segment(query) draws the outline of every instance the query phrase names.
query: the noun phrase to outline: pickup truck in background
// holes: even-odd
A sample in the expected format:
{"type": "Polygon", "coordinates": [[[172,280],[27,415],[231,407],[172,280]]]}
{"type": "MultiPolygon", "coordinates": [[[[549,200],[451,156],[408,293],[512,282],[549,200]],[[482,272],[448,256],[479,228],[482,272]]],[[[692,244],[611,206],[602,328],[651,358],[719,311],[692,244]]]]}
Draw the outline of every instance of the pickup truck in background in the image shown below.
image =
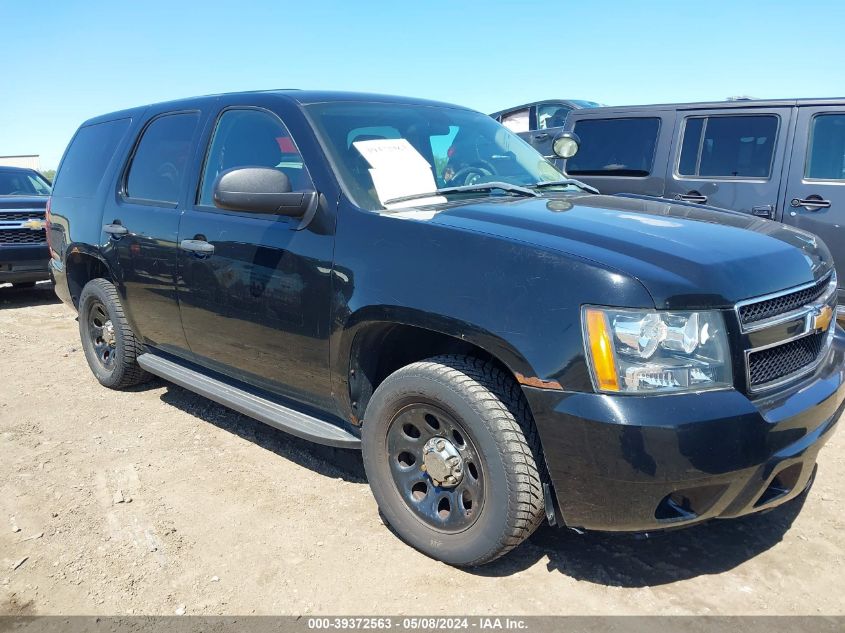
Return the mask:
{"type": "Polygon", "coordinates": [[[36,282],[49,279],[48,263],[49,259],[45,230],[45,213],[51,189],[50,183],[36,171],[25,168],[0,166],[0,283],[11,283],[16,287],[26,288],[34,286],[36,282]]]}
{"type": "Polygon", "coordinates": [[[552,99],[525,104],[490,114],[493,118],[528,142],[542,155],[553,162],[557,160],[552,147],[553,141],[558,134],[563,131],[567,117],[571,111],[587,108],[599,107],[602,105],[593,101],[552,99]]]}

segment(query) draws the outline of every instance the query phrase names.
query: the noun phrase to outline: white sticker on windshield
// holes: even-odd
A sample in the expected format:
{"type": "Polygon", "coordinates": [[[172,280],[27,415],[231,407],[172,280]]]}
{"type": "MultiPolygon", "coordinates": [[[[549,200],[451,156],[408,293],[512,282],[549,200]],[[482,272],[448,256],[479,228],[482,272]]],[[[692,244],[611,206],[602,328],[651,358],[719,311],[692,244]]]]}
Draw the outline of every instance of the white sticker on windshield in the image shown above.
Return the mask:
{"type": "Polygon", "coordinates": [[[406,201],[386,204],[389,200],[402,197],[433,192],[436,186],[431,167],[425,159],[406,139],[374,139],[354,142],[353,146],[367,161],[371,167],[369,171],[377,194],[381,203],[388,209],[394,209],[442,203],[446,201],[442,196],[429,196],[406,201]]]}

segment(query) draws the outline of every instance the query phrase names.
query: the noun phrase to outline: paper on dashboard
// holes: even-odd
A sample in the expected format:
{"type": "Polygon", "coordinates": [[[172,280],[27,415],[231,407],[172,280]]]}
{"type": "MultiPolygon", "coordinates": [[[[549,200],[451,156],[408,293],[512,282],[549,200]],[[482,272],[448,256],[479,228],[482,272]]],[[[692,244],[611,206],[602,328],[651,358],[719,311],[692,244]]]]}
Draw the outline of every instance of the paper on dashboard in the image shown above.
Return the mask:
{"type": "Polygon", "coordinates": [[[436,186],[431,167],[422,155],[405,139],[373,139],[364,141],[357,141],[352,144],[371,166],[369,171],[379,200],[386,208],[395,209],[447,202],[442,196],[430,196],[398,203],[385,204],[385,201],[405,196],[433,192],[436,186]]]}

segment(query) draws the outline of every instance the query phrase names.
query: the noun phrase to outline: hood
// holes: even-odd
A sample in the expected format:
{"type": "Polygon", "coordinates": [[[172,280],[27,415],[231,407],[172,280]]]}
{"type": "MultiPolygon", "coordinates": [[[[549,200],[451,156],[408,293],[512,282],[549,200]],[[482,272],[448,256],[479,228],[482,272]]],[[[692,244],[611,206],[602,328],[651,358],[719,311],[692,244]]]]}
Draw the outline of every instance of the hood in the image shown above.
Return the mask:
{"type": "Polygon", "coordinates": [[[742,300],[779,291],[821,279],[833,268],[832,258],[825,245],[815,236],[778,223],[736,212],[722,211],[668,202],[597,195],[565,195],[553,197],[518,199],[508,198],[452,207],[434,215],[432,222],[499,236],[567,253],[635,277],[647,288],[658,308],[727,308],[742,300]]]}
{"type": "Polygon", "coordinates": [[[0,213],[4,210],[25,209],[46,209],[48,197],[44,196],[30,196],[8,195],[0,195],[0,213]]]}

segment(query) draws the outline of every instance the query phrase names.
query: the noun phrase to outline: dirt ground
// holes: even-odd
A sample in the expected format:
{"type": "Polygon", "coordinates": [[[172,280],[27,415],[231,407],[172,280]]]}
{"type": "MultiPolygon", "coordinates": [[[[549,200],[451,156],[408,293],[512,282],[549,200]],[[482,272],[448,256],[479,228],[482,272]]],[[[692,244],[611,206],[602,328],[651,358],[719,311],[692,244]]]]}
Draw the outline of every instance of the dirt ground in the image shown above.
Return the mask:
{"type": "Polygon", "coordinates": [[[175,386],[155,382],[131,392],[117,393],[100,387],[88,369],[80,348],[75,315],[56,300],[49,285],[26,291],[0,286],[0,614],[394,614],[845,614],[841,572],[845,563],[845,516],[842,511],[845,472],[845,434],[840,430],[822,453],[816,485],[808,497],[761,516],[712,524],[646,539],[570,532],[544,526],[521,548],[492,565],[473,571],[457,570],[427,558],[402,543],[380,522],[358,454],[313,446],[251,420],[175,386]]]}

